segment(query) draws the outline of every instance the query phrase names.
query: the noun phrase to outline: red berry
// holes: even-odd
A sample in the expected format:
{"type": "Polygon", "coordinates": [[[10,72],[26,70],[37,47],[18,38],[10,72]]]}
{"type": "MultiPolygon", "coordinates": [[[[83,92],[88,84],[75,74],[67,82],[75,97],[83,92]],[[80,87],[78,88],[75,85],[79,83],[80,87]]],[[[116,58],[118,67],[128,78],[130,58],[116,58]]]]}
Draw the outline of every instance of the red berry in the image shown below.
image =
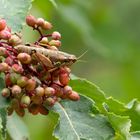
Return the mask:
{"type": "Polygon", "coordinates": [[[35,17],[31,15],[28,15],[26,18],[26,22],[28,26],[34,27],[36,25],[37,21],[35,17]]]}
{"type": "Polygon", "coordinates": [[[39,112],[39,105],[33,103],[31,104],[30,104],[28,108],[29,112],[33,114],[33,115],[37,115],[39,112]]]}
{"type": "Polygon", "coordinates": [[[13,64],[12,66],[12,70],[17,73],[23,73],[23,69],[22,66],[21,66],[18,64],[13,64]]]}
{"type": "Polygon", "coordinates": [[[49,110],[45,107],[42,105],[40,107],[39,105],[39,110],[40,114],[45,115],[47,115],[49,112],[49,110]]]}
{"type": "Polygon", "coordinates": [[[9,55],[5,60],[4,62],[8,64],[10,66],[12,66],[14,63],[14,61],[9,55]]]}
{"type": "Polygon", "coordinates": [[[61,84],[65,86],[66,85],[68,85],[70,78],[69,80],[69,75],[66,73],[60,73],[59,76],[59,80],[61,84]]]}
{"type": "Polygon", "coordinates": [[[55,94],[57,97],[61,97],[63,94],[63,90],[60,86],[56,84],[52,84],[51,86],[54,90],[55,88],[55,94]]]}
{"type": "Polygon", "coordinates": [[[6,26],[6,20],[2,19],[0,19],[0,31],[4,30],[6,26]]]}
{"type": "Polygon", "coordinates": [[[10,78],[10,74],[9,73],[5,75],[5,80],[6,86],[11,86],[12,84],[12,82],[10,78]]]}

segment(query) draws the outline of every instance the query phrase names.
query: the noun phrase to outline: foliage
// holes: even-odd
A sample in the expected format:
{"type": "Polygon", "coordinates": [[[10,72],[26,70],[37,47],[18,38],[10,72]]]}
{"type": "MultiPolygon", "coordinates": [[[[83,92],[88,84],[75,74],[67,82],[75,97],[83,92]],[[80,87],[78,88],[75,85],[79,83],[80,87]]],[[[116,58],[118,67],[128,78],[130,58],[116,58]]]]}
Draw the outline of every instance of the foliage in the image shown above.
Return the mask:
{"type": "MultiPolygon", "coordinates": [[[[54,130],[53,134],[55,138],[62,140],[73,140],[71,139],[78,140],[103,140],[101,139],[110,140],[136,140],[140,139],[140,125],[139,127],[140,119],[139,121],[140,115],[140,105],[139,101],[135,99],[127,104],[125,104],[111,97],[107,97],[102,90],[94,84],[84,79],[76,78],[71,80],[70,84],[74,90],[78,92],[81,96],[81,100],[77,102],[67,101],[62,101],[61,103],[57,103],[52,109],[52,115],[58,122],[53,126],[54,130]]],[[[0,98],[0,118],[1,138],[5,139],[6,130],[11,138],[14,140],[18,140],[29,139],[28,131],[24,123],[14,114],[13,116],[7,117],[7,114],[5,110],[8,104],[1,96],[0,98]],[[6,122],[7,124],[7,130],[6,127],[6,122]]],[[[9,23],[9,25],[13,28],[15,32],[20,31],[23,23],[23,20],[30,6],[31,0],[21,1],[15,0],[13,7],[8,0],[3,0],[0,8],[1,16],[7,19],[9,23]],[[26,7],[19,7],[24,5],[26,7]],[[7,9],[9,10],[7,13],[7,9]],[[11,15],[7,14],[10,13],[11,15]]],[[[64,19],[68,18],[70,23],[75,15],[76,17],[74,21],[73,20],[73,24],[78,30],[82,31],[81,35],[83,39],[86,37],[89,38],[85,41],[91,48],[92,40],[89,34],[89,31],[92,27],[88,21],[85,14],[82,18],[80,15],[81,10],[77,9],[73,4],[71,7],[66,7],[60,4],[61,8],[60,13],[64,19]],[[72,16],[67,16],[69,12],[73,12],[72,16]],[[82,23],[84,24],[81,26],[77,26],[78,24],[82,23]],[[86,27],[83,25],[88,25],[86,27]]],[[[1,75],[0,80],[0,91],[5,85],[3,82],[4,75],[1,75]]],[[[97,43],[100,46],[97,51],[102,54],[104,51],[103,46],[97,43]]],[[[55,6],[56,4],[52,1],[55,6]]],[[[78,0],[76,1],[78,4],[78,0]]],[[[89,6],[88,4],[85,6],[89,6]]]]}

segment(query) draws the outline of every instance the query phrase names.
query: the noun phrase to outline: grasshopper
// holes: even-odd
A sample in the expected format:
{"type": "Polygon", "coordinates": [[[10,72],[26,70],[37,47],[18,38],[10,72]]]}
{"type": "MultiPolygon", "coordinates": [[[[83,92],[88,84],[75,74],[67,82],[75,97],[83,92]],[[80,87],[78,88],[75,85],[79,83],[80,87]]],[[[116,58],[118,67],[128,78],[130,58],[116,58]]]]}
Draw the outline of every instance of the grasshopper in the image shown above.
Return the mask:
{"type": "Polygon", "coordinates": [[[19,46],[15,46],[15,48],[19,53],[24,52],[34,56],[37,59],[47,67],[51,68],[49,69],[57,68],[61,66],[68,66],[68,67],[70,66],[77,61],[77,59],[75,55],[70,54],[60,51],[52,50],[41,47],[37,45],[30,46],[24,45],[17,45],[19,46]]]}

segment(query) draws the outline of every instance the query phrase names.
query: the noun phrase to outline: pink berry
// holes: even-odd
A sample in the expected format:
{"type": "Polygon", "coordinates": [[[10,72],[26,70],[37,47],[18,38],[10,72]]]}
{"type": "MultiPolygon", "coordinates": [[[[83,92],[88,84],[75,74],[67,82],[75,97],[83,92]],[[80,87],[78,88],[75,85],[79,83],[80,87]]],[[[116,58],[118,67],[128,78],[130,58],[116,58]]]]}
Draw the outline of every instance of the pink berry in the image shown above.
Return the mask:
{"type": "Polygon", "coordinates": [[[13,64],[12,67],[13,71],[17,73],[23,73],[24,69],[23,71],[22,65],[21,67],[19,64],[13,64]]]}
{"type": "Polygon", "coordinates": [[[0,19],[0,31],[4,30],[6,26],[6,20],[2,19],[0,19]]]}
{"type": "Polygon", "coordinates": [[[43,18],[37,18],[37,25],[39,26],[43,26],[45,21],[43,18]]]}
{"type": "Polygon", "coordinates": [[[70,97],[68,98],[74,101],[78,101],[80,98],[79,94],[77,92],[73,91],[72,92],[68,97],[70,97]]]}
{"type": "Polygon", "coordinates": [[[36,18],[34,16],[30,15],[29,14],[26,18],[26,22],[28,26],[34,27],[37,22],[36,18]]]}
{"type": "Polygon", "coordinates": [[[11,35],[11,33],[9,31],[3,30],[1,31],[0,32],[0,39],[2,39],[6,40],[10,39],[11,35]]]}
{"type": "Polygon", "coordinates": [[[52,38],[55,40],[59,40],[61,38],[61,34],[59,32],[55,31],[52,33],[52,38]]]}
{"type": "Polygon", "coordinates": [[[15,95],[19,95],[21,93],[21,89],[18,85],[14,85],[12,88],[12,93],[15,97],[15,95]]]}

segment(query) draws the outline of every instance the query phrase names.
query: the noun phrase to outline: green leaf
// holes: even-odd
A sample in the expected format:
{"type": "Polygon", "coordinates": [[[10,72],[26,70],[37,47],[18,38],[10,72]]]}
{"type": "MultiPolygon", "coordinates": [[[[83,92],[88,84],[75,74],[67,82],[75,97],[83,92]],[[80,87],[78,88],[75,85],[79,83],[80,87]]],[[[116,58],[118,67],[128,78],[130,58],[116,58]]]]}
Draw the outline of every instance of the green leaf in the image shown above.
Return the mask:
{"type": "Polygon", "coordinates": [[[130,140],[131,136],[129,132],[130,131],[131,123],[131,119],[130,121],[129,117],[116,115],[113,113],[108,113],[108,117],[109,121],[114,129],[115,130],[116,138],[114,139],[119,140],[130,140]]]}
{"type": "Polygon", "coordinates": [[[84,95],[94,100],[95,101],[95,105],[101,110],[103,110],[103,108],[102,103],[106,101],[105,95],[104,94],[102,90],[94,84],[84,79],[73,79],[75,80],[71,80],[70,83],[70,84],[73,89],[74,90],[81,94],[82,95],[84,95]]]}
{"type": "Polygon", "coordinates": [[[9,104],[9,103],[6,99],[1,96],[1,91],[4,87],[5,89],[4,75],[2,74],[0,74],[0,117],[2,122],[1,123],[1,132],[2,136],[1,140],[2,138],[5,139],[6,137],[6,129],[7,117],[7,113],[6,109],[9,104]]]}
{"type": "Polygon", "coordinates": [[[1,0],[0,5],[0,17],[6,19],[6,20],[8,24],[8,26],[12,28],[12,31],[16,32],[21,31],[23,23],[24,23],[25,19],[25,17],[28,11],[31,6],[31,1],[33,0],[1,0]]]}
{"type": "Polygon", "coordinates": [[[57,8],[57,4],[56,4],[55,0],[49,0],[53,5],[56,9],[57,8]]]}
{"type": "Polygon", "coordinates": [[[2,121],[1,124],[1,131],[2,139],[6,139],[6,132],[7,118],[7,112],[6,108],[0,108],[0,117],[2,121]]]}
{"type": "MultiPolygon", "coordinates": [[[[130,121],[128,118],[129,114],[132,119],[133,119],[132,116],[136,114],[133,113],[132,115],[130,112],[130,106],[129,108],[127,107],[122,103],[112,98],[113,97],[106,98],[103,92],[97,86],[90,82],[86,80],[82,79],[73,79],[75,80],[71,80],[70,84],[74,90],[80,93],[80,94],[85,95],[89,97],[94,101],[97,108],[99,109],[100,113],[104,114],[104,115],[108,116],[109,121],[114,129],[117,135],[116,138],[121,139],[119,140],[127,139],[129,140],[130,138],[129,130],[130,128],[130,121]],[[109,112],[113,112],[113,114],[109,114],[109,112]],[[117,124],[117,121],[121,123],[119,124],[117,124]],[[118,116],[118,115],[122,115],[123,116],[118,116]],[[126,130],[123,130],[124,129],[126,130]]],[[[132,120],[136,122],[138,121],[134,120],[132,120]]],[[[134,118],[136,118],[135,116],[134,118]]],[[[132,123],[133,125],[133,122],[132,123]]]]}
{"type": "Polygon", "coordinates": [[[80,100],[76,102],[70,101],[62,101],[61,103],[57,103],[53,108],[54,111],[58,113],[59,113],[60,119],[59,117],[59,122],[56,127],[54,133],[55,136],[60,140],[81,140],[79,139],[88,140],[92,139],[97,140],[110,140],[114,135],[114,131],[111,127],[107,119],[104,115],[96,114],[96,115],[92,113],[94,104],[94,102],[88,98],[81,96],[81,98],[80,100]]]}
{"type": "Polygon", "coordinates": [[[26,140],[27,139],[28,140],[29,138],[29,136],[27,128],[23,121],[15,114],[13,114],[13,115],[8,117],[7,125],[7,129],[10,136],[13,140],[26,140]]]}
{"type": "Polygon", "coordinates": [[[9,101],[2,97],[1,92],[2,89],[5,88],[4,76],[5,75],[1,73],[0,76],[0,108],[3,108],[8,106],[9,105],[9,101]]]}
{"type": "Polygon", "coordinates": [[[136,131],[138,132],[132,132],[131,135],[131,140],[140,140],[140,131],[136,131]]]}

